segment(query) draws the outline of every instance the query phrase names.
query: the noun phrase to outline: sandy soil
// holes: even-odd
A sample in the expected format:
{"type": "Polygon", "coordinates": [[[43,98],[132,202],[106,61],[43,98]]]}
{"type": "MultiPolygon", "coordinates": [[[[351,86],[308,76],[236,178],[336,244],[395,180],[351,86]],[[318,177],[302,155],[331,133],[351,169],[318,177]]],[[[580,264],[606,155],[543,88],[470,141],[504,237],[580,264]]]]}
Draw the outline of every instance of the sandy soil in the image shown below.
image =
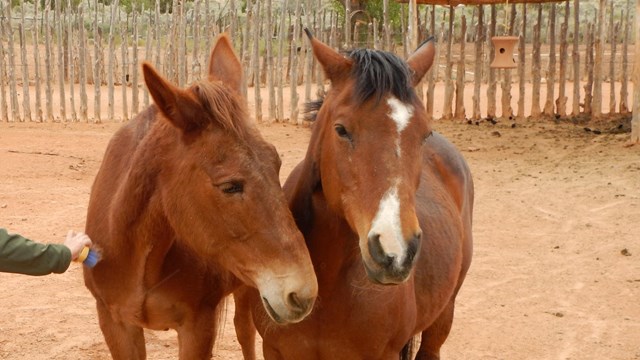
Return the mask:
{"type": "MultiPolygon", "coordinates": [[[[470,125],[438,121],[434,127],[453,141],[467,157],[477,185],[474,221],[475,250],[471,271],[459,295],[453,331],[443,349],[444,359],[640,359],[640,238],[637,225],[640,218],[640,149],[622,147],[629,134],[595,134],[572,124],[541,121],[518,122],[515,129],[505,122],[470,125]]],[[[120,124],[0,123],[0,226],[42,242],[62,242],[68,229],[83,229],[91,184],[99,166],[108,140],[120,124]]],[[[99,329],[93,298],[83,284],[81,267],[74,263],[66,274],[38,277],[0,273],[0,359],[109,359],[109,354],[99,329]]],[[[259,126],[266,138],[277,146],[283,159],[282,179],[305,154],[310,129],[277,123],[259,126]]],[[[177,351],[175,332],[146,331],[148,359],[176,359],[177,351]]],[[[229,303],[224,331],[215,347],[215,359],[242,359],[232,325],[233,305],[229,303]]]]}

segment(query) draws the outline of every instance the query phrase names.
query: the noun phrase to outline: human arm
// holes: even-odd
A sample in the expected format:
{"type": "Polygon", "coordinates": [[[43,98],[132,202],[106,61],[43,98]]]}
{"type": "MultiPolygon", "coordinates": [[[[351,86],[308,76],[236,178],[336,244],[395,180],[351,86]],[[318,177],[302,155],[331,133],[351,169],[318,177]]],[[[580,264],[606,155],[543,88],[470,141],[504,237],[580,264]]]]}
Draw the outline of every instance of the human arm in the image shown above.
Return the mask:
{"type": "Polygon", "coordinates": [[[64,244],[44,244],[35,242],[15,234],[10,234],[4,229],[0,229],[0,272],[4,272],[17,273],[29,275],[46,275],[52,273],[62,273],[67,270],[72,260],[76,258],[84,246],[90,246],[91,242],[87,235],[83,234],[75,234],[70,231],[64,244]]]}

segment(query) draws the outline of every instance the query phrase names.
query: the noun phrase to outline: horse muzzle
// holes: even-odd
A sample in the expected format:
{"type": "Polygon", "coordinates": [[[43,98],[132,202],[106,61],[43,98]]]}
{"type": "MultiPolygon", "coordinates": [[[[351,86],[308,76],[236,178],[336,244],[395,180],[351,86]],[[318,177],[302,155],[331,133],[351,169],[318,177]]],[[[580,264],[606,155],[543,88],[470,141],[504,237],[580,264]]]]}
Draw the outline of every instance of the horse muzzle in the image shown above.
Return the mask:
{"type": "Polygon", "coordinates": [[[412,238],[406,241],[407,246],[402,253],[390,253],[384,250],[379,234],[370,234],[367,240],[368,257],[363,253],[363,261],[368,277],[375,283],[386,285],[393,285],[403,283],[409,278],[421,246],[421,232],[417,232],[412,238]]]}
{"type": "Polygon", "coordinates": [[[276,323],[281,324],[297,323],[305,318],[312,311],[318,291],[317,279],[312,271],[308,276],[301,276],[291,275],[282,277],[273,275],[262,279],[257,283],[263,306],[267,313],[276,323]]]}

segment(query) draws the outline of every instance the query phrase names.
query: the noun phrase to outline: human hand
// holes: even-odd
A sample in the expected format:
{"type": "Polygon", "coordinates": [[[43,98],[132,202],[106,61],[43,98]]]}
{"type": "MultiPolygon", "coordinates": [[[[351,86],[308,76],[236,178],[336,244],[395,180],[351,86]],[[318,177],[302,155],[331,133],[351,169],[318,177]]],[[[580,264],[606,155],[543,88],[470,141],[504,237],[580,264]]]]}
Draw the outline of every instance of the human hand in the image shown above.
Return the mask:
{"type": "Polygon", "coordinates": [[[67,237],[64,243],[70,250],[72,255],[72,260],[76,260],[78,256],[82,250],[85,246],[91,247],[92,243],[90,239],[87,234],[83,233],[76,233],[72,230],[69,230],[67,237]]]}

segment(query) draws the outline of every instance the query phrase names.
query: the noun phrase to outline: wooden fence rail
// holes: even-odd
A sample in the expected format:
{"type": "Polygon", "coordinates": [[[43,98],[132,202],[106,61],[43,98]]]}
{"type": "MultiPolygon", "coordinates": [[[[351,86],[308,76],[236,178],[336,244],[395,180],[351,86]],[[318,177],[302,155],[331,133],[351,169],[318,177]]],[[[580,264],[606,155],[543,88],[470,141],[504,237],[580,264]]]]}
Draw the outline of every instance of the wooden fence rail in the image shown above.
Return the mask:
{"type": "Polygon", "coordinates": [[[402,7],[401,25],[391,23],[388,7],[379,20],[362,11],[336,10],[329,1],[315,0],[247,1],[245,9],[238,8],[234,2],[209,0],[174,1],[170,13],[161,14],[159,2],[151,9],[135,9],[127,13],[117,0],[106,6],[96,0],[83,0],[76,6],[70,1],[20,2],[0,0],[0,121],[70,121],[95,122],[128,120],[150,102],[139,71],[141,61],[149,61],[171,80],[183,87],[205,75],[207,58],[215,35],[223,31],[230,32],[247,73],[245,93],[253,86],[251,98],[257,121],[302,123],[298,102],[309,101],[314,85],[316,95],[322,94],[326,85],[301,29],[308,26],[320,39],[337,48],[370,47],[404,54],[428,36],[436,36],[438,51],[433,70],[418,89],[424,98],[429,116],[463,120],[490,117],[521,119],[527,116],[588,116],[593,118],[630,112],[629,74],[633,64],[635,11],[630,1],[598,0],[595,8],[589,8],[577,0],[557,4],[499,5],[450,8],[435,6],[402,7]],[[490,37],[508,32],[521,37],[516,56],[518,64],[517,70],[496,70],[489,67],[492,58],[490,37]],[[291,89],[287,97],[292,104],[285,109],[285,87],[291,89]],[[496,100],[499,94],[501,98],[499,112],[496,100]]]}

